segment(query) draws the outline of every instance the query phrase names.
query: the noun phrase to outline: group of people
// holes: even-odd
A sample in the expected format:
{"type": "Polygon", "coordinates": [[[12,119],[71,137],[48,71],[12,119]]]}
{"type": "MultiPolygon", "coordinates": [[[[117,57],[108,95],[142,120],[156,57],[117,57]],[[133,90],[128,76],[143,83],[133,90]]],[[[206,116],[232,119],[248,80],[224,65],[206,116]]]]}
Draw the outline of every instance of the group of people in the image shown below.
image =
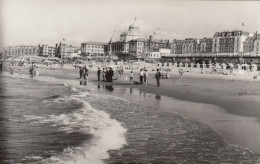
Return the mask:
{"type": "MultiPolygon", "coordinates": [[[[140,85],[148,85],[148,81],[149,77],[148,74],[148,70],[144,68],[143,68],[141,69],[140,70],[139,77],[140,81],[140,85]]],[[[162,77],[162,75],[159,69],[157,69],[157,71],[155,75],[155,78],[157,82],[157,85],[159,88],[160,84],[160,80],[162,77]]],[[[133,73],[131,70],[130,75],[130,81],[132,85],[133,77],[133,73]]]]}
{"type": "MultiPolygon", "coordinates": [[[[30,77],[33,78],[38,76],[39,75],[39,71],[37,66],[33,64],[32,64],[30,68],[29,69],[30,77]]],[[[20,75],[20,72],[19,73],[20,75]]]]}
{"type": "Polygon", "coordinates": [[[99,67],[97,72],[98,80],[99,81],[101,81],[101,78],[100,78],[102,74],[102,78],[104,78],[102,80],[106,82],[112,82],[113,80],[114,72],[112,68],[111,67],[107,68],[103,68],[102,72],[100,68],[99,67]]]}
{"type": "Polygon", "coordinates": [[[87,70],[86,66],[82,67],[79,67],[80,81],[80,85],[87,85],[88,79],[88,68],[87,70]]]}
{"type": "Polygon", "coordinates": [[[140,81],[140,85],[144,85],[142,84],[147,85],[148,84],[148,80],[149,78],[148,74],[148,70],[144,68],[140,69],[139,77],[140,81]]]}

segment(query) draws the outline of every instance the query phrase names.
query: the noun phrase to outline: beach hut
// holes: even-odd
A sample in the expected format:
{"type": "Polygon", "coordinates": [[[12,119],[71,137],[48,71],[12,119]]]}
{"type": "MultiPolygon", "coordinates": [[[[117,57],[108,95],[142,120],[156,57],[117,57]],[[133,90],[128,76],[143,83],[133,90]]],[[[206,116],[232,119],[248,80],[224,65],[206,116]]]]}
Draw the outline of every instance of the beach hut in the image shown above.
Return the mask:
{"type": "Polygon", "coordinates": [[[255,64],[251,64],[251,68],[250,68],[252,72],[256,72],[257,70],[257,65],[255,64]]]}
{"type": "Polygon", "coordinates": [[[188,68],[189,65],[186,61],[185,66],[185,68],[188,68]]]}
{"type": "Polygon", "coordinates": [[[194,62],[190,63],[190,68],[192,69],[194,67],[194,63],[192,63],[194,62]]]}
{"type": "Polygon", "coordinates": [[[222,65],[222,69],[226,70],[227,68],[227,66],[224,62],[222,65]]]}

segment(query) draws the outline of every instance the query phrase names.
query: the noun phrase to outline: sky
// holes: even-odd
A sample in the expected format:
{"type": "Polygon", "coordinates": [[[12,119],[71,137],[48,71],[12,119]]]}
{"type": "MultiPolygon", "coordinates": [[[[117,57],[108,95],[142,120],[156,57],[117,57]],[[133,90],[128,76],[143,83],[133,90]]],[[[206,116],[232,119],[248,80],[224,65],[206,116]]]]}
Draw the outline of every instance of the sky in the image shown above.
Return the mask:
{"type": "Polygon", "coordinates": [[[216,31],[239,29],[251,32],[260,31],[260,3],[256,1],[188,1],[152,0],[0,0],[0,48],[5,46],[46,44],[53,46],[61,41],[65,39],[66,44],[71,44],[78,47],[82,43],[88,41],[97,41],[108,42],[114,34],[114,40],[119,38],[120,33],[127,30],[129,25],[136,19],[136,23],[147,36],[156,33],[154,37],[158,39],[167,39],[171,40],[176,39],[195,38],[212,37],[216,31]]]}

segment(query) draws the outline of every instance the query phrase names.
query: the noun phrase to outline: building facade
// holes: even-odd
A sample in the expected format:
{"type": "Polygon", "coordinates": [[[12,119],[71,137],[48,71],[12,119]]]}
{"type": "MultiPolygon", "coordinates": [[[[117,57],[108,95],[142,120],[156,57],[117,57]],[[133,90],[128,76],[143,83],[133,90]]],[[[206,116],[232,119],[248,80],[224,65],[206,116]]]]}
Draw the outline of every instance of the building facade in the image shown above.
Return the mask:
{"type": "Polygon", "coordinates": [[[56,44],[55,49],[56,49],[55,53],[55,57],[61,58],[65,58],[69,57],[72,53],[74,53],[78,51],[78,48],[71,45],[68,45],[60,43],[61,44],[56,44]]]}
{"type": "MultiPolygon", "coordinates": [[[[112,54],[118,56],[123,56],[132,55],[141,54],[141,51],[144,51],[140,49],[140,44],[142,44],[142,43],[130,43],[130,41],[139,39],[144,40],[148,38],[141,32],[140,27],[139,27],[133,23],[133,24],[129,26],[128,31],[126,31],[120,34],[120,39],[117,41],[113,41],[113,39],[112,38],[108,44],[108,50],[109,54],[112,54]],[[133,53],[133,52],[135,48],[132,48],[131,53],[130,50],[130,44],[133,46],[131,47],[135,47],[139,50],[133,53]]],[[[142,55],[139,55],[139,56],[140,57],[142,55]]]]}
{"type": "Polygon", "coordinates": [[[147,58],[148,55],[149,57],[150,52],[158,52],[162,50],[160,49],[170,49],[170,45],[169,40],[165,40],[153,39],[150,35],[149,39],[143,39],[141,38],[129,41],[129,53],[137,57],[138,58],[147,58]]]}
{"type": "Polygon", "coordinates": [[[190,54],[188,55],[195,54],[202,54],[211,53],[212,51],[212,39],[210,38],[196,39],[192,38],[188,38],[184,40],[173,40],[171,47],[171,53],[174,54],[190,54]]]}
{"type": "Polygon", "coordinates": [[[212,52],[215,53],[242,53],[244,48],[243,44],[246,40],[247,37],[253,37],[254,33],[251,33],[240,30],[234,30],[232,31],[216,32],[213,38],[212,47],[212,52]]]}
{"type": "Polygon", "coordinates": [[[38,54],[38,46],[10,46],[8,47],[4,47],[4,51],[6,56],[13,57],[31,56],[37,56],[38,54]]]}
{"type": "Polygon", "coordinates": [[[258,37],[254,40],[254,52],[256,55],[260,55],[260,36],[256,36],[258,37]]]}
{"type": "Polygon", "coordinates": [[[140,27],[135,25],[136,24],[133,24],[129,26],[128,31],[124,31],[124,32],[120,34],[120,41],[123,42],[127,42],[131,40],[140,39],[147,39],[145,35],[141,32],[140,27]]]}
{"type": "Polygon", "coordinates": [[[102,42],[95,42],[91,41],[91,42],[82,43],[81,46],[81,52],[83,56],[91,56],[100,57],[104,56],[107,50],[107,44],[102,42]]]}
{"type": "Polygon", "coordinates": [[[255,38],[253,37],[247,37],[245,41],[243,43],[243,52],[246,53],[250,53],[254,52],[254,46],[255,38]]]}
{"type": "Polygon", "coordinates": [[[38,52],[39,56],[52,58],[55,57],[56,51],[56,47],[52,47],[47,45],[39,45],[38,50],[38,52]]]}

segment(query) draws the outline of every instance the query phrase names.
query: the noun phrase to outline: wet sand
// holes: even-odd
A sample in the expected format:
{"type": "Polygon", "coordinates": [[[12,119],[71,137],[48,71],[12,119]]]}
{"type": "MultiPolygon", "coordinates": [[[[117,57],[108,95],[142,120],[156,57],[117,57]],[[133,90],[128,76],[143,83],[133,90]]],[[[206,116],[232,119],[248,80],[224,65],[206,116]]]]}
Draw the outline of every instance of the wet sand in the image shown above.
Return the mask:
{"type": "MultiPolygon", "coordinates": [[[[252,80],[252,77],[243,78],[239,77],[235,78],[222,75],[211,75],[185,74],[184,79],[179,79],[178,74],[172,74],[170,79],[161,79],[161,87],[156,87],[153,73],[150,73],[149,85],[130,85],[127,71],[120,79],[113,82],[113,85],[128,89],[135,88],[142,92],[141,97],[145,97],[144,94],[152,93],[150,97],[161,96],[159,102],[154,100],[154,98],[150,99],[146,97],[145,99],[148,106],[159,107],[161,112],[176,112],[191,120],[204,123],[210,126],[222,136],[226,140],[231,143],[246,147],[260,152],[260,142],[257,141],[260,137],[260,125],[259,121],[260,111],[259,107],[260,103],[260,84],[259,80],[252,80]]],[[[67,79],[78,79],[79,76],[78,71],[72,69],[63,71],[61,70],[53,70],[40,68],[40,76],[52,76],[67,79]]],[[[91,82],[102,84],[107,84],[104,82],[97,82],[96,71],[90,71],[89,78],[91,82]]],[[[137,96],[135,101],[142,103],[144,99],[137,96]]],[[[26,73],[29,70],[22,70],[26,73]]],[[[137,74],[134,79],[138,79],[137,74]]]]}

